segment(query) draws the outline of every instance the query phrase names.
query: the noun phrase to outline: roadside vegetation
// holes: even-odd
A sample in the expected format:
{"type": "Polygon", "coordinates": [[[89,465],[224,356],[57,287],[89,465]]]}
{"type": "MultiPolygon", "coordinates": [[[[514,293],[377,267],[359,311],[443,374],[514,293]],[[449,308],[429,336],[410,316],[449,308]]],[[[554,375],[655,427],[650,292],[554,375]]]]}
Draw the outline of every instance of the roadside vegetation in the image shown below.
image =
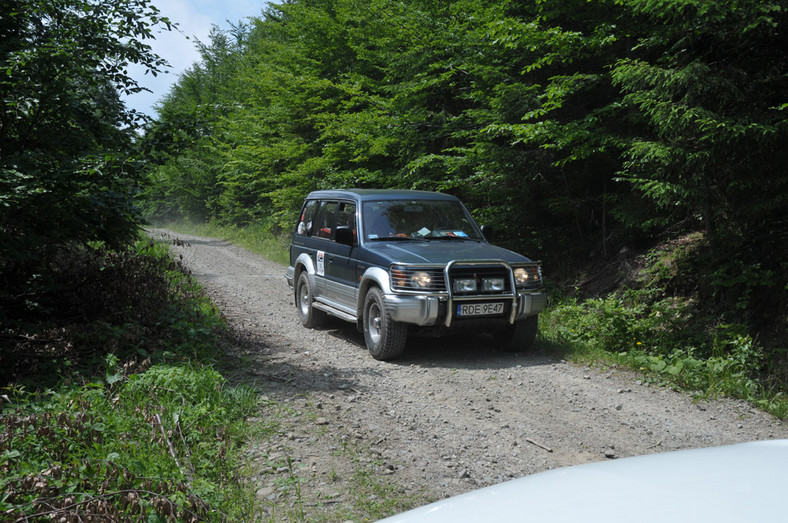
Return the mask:
{"type": "MultiPolygon", "coordinates": [[[[274,429],[275,420],[249,425],[243,421],[260,407],[254,390],[229,384],[220,371],[228,327],[161,245],[138,239],[144,219],[209,224],[202,234],[219,234],[281,262],[287,232],[306,192],[329,187],[409,188],[447,191],[464,199],[480,222],[494,226],[498,243],[544,261],[552,302],[540,325],[545,344],[569,348],[575,358],[634,368],[650,380],[710,395],[738,396],[782,417],[788,415],[787,279],[788,109],[786,34],[788,11],[780,1],[599,0],[495,1],[296,0],[267,5],[260,16],[198,44],[203,58],[181,77],[152,120],[125,107],[118,93],[142,90],[126,69],[133,62],[158,75],[167,67],[145,41],[174,25],[148,0],[8,0],[0,10],[0,504],[0,520],[76,520],[89,513],[112,519],[244,521],[255,518],[253,489],[240,477],[239,450],[248,437],[274,429]]],[[[358,504],[361,517],[379,517],[381,508],[358,504]]]]}
{"type": "Polygon", "coordinates": [[[567,357],[574,361],[633,370],[642,374],[644,380],[657,384],[696,393],[699,397],[710,398],[726,396],[746,400],[761,409],[783,419],[788,417],[788,370],[785,349],[767,348],[747,332],[747,325],[732,323],[720,323],[718,318],[700,315],[691,297],[665,297],[664,290],[657,287],[610,294],[603,298],[592,298],[581,301],[575,298],[554,298],[552,306],[541,316],[540,331],[545,340],[564,351],[567,357]]]}
{"type": "Polygon", "coordinates": [[[230,386],[217,369],[226,327],[217,310],[171,259],[167,245],[141,240],[135,248],[117,252],[99,248],[70,250],[61,254],[59,272],[62,279],[48,304],[69,311],[2,331],[4,364],[0,394],[0,512],[4,521],[77,520],[88,516],[114,520],[179,521],[216,520],[238,521],[254,519],[254,496],[239,478],[239,451],[251,430],[245,419],[258,411],[258,392],[246,386],[230,386]]]}

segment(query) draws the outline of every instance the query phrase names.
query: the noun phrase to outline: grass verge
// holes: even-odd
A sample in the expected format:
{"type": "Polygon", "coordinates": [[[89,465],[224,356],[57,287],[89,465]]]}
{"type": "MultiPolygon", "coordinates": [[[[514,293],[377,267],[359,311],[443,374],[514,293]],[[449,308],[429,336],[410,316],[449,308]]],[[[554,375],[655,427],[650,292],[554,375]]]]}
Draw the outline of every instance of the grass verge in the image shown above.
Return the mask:
{"type": "Polygon", "coordinates": [[[582,301],[568,300],[552,305],[542,316],[540,326],[542,335],[548,342],[566,347],[568,358],[577,362],[624,366],[642,373],[651,382],[693,392],[703,397],[727,396],[744,400],[782,419],[788,418],[788,378],[785,367],[786,349],[766,349],[747,333],[743,325],[719,323],[708,318],[700,320],[690,301],[664,297],[658,289],[626,290],[601,298],[582,301]]]}
{"type": "Polygon", "coordinates": [[[0,396],[0,518],[4,521],[56,520],[247,521],[255,519],[254,492],[239,480],[239,451],[252,430],[244,419],[258,409],[257,392],[246,386],[230,386],[213,366],[222,356],[219,349],[227,327],[216,309],[170,258],[167,246],[145,240],[126,252],[76,248],[59,254],[40,301],[48,304],[47,314],[2,325],[2,338],[14,342],[2,351],[14,365],[6,368],[0,396]]]}

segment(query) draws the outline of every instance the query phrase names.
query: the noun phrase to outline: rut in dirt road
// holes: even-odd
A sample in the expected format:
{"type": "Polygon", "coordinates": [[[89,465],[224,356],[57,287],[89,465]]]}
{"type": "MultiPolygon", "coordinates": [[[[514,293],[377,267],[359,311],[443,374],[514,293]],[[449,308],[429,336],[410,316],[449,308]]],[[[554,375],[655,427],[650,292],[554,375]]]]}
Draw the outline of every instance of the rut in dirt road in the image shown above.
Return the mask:
{"type": "MultiPolygon", "coordinates": [[[[409,339],[403,359],[388,363],[376,361],[365,351],[363,338],[351,324],[337,320],[324,330],[306,330],[298,321],[292,293],[284,278],[285,268],[220,240],[188,236],[156,230],[152,235],[184,242],[173,248],[234,326],[262,340],[264,346],[246,372],[260,384],[271,398],[295,405],[317,406],[328,435],[364,442],[382,461],[381,472],[407,489],[440,498],[512,478],[562,466],[621,457],[763,439],[788,438],[786,424],[741,402],[732,400],[694,401],[689,395],[646,384],[629,372],[583,368],[557,359],[547,345],[538,342],[534,351],[520,355],[497,352],[486,338],[409,339]]],[[[291,438],[291,451],[311,467],[320,489],[320,468],[337,443],[313,441],[299,449],[297,438],[291,438]]]]}

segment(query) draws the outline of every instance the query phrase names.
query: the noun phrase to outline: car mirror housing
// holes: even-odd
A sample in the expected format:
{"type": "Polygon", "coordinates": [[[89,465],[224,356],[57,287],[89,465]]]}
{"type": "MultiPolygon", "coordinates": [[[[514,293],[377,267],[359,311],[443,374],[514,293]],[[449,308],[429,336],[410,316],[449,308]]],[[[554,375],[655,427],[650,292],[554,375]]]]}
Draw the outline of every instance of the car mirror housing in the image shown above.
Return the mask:
{"type": "Polygon", "coordinates": [[[340,226],[336,228],[335,237],[335,241],[338,243],[350,246],[353,246],[355,242],[354,239],[354,235],[350,227],[344,226],[340,226]]]}
{"type": "Polygon", "coordinates": [[[480,229],[483,235],[488,242],[492,241],[494,239],[495,235],[493,227],[488,225],[482,225],[480,229]]]}

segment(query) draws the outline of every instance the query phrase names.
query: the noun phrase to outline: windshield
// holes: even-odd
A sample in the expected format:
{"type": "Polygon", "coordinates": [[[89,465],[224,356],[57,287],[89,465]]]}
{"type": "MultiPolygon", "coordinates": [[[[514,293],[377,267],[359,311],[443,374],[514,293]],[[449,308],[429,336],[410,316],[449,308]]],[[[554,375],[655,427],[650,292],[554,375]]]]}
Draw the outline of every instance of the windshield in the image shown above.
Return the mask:
{"type": "Polygon", "coordinates": [[[422,240],[433,239],[458,240],[481,240],[480,232],[462,205],[458,201],[436,200],[383,200],[363,203],[363,227],[365,240],[385,240],[408,239],[422,240]]]}

